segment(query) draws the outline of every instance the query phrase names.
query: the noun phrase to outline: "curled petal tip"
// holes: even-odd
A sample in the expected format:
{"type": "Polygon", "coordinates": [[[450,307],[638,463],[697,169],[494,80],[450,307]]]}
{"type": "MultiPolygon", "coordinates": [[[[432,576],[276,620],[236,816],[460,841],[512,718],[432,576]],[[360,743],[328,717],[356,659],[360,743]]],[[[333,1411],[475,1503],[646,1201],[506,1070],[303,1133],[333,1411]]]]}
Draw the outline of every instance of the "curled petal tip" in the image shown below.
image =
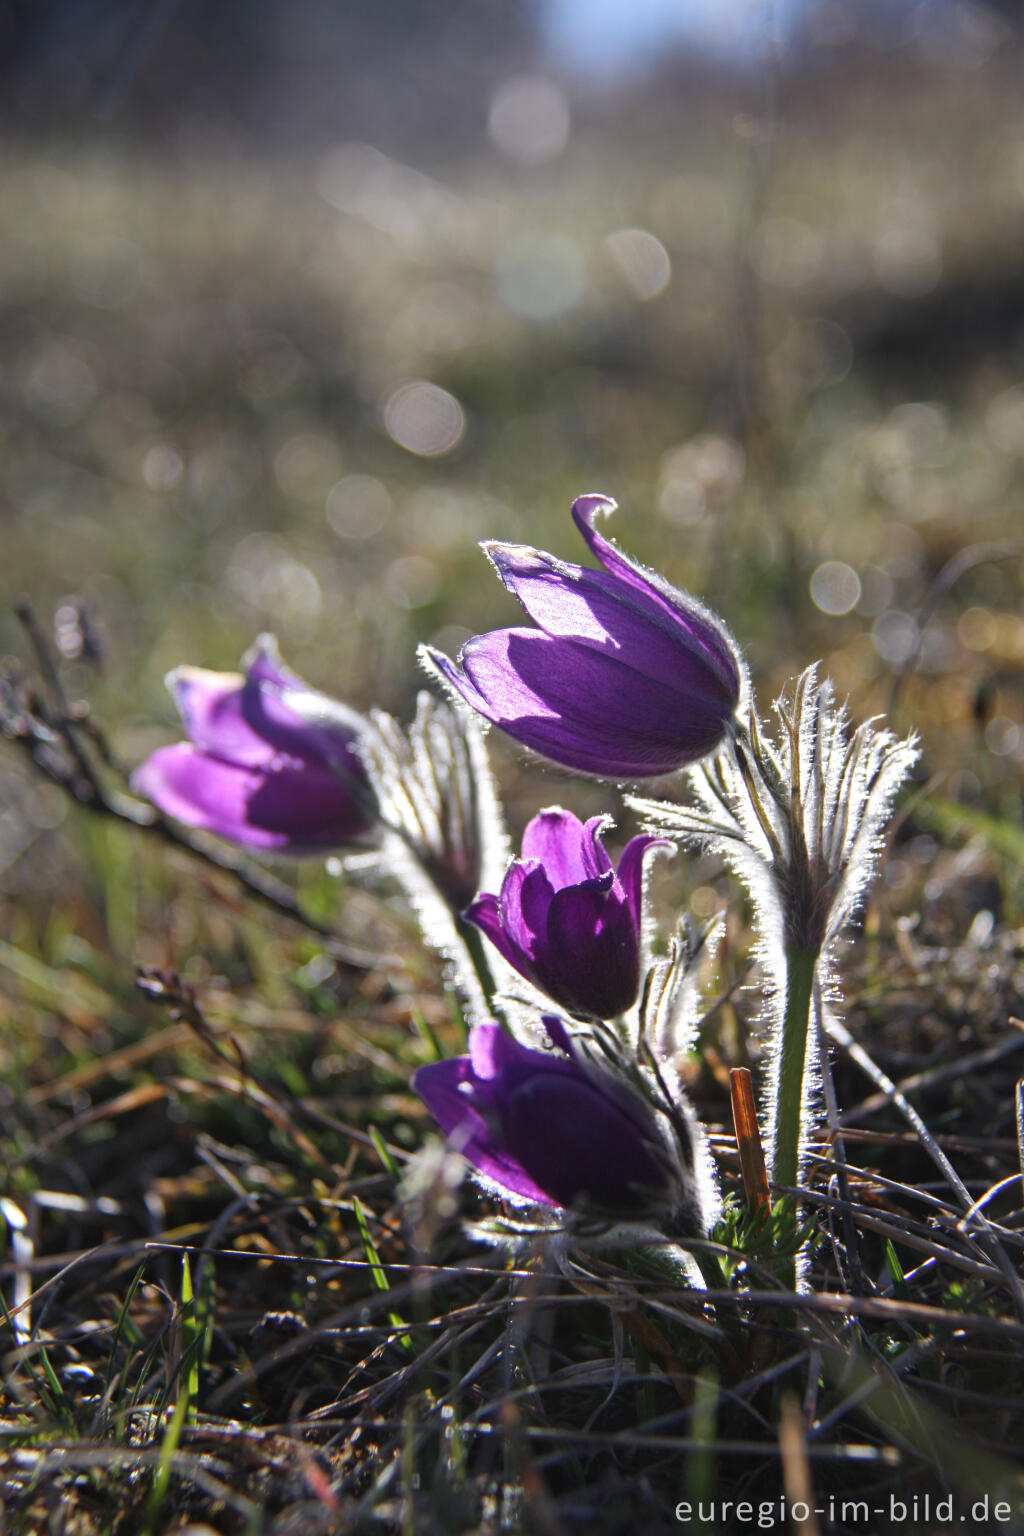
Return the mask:
{"type": "Polygon", "coordinates": [[[459,708],[464,704],[469,705],[488,720],[494,721],[496,716],[486,698],[465,669],[464,665],[467,649],[471,642],[467,642],[460,650],[458,660],[454,661],[442,651],[426,644],[421,644],[417,653],[421,666],[442,684],[446,692],[459,708]]]}
{"type": "Polygon", "coordinates": [[[175,699],[184,689],[191,688],[212,692],[228,688],[240,688],[244,683],[245,679],[242,673],[216,671],[188,664],[179,664],[164,675],[163,683],[175,699]]]}
{"type": "Polygon", "coordinates": [[[584,522],[590,527],[598,516],[607,516],[618,510],[618,503],[612,498],[601,493],[584,493],[573,500],[572,507],[572,514],[577,523],[584,522]]]}
{"type": "Polygon", "coordinates": [[[243,668],[248,668],[254,659],[261,658],[269,659],[277,663],[281,663],[281,657],[279,643],[276,636],[271,632],[260,632],[242,657],[243,668]]]}
{"type": "Polygon", "coordinates": [[[550,555],[529,545],[505,543],[498,541],[488,541],[481,546],[504,585],[518,597],[515,581],[531,577],[555,574],[564,569],[563,564],[550,555]]]}

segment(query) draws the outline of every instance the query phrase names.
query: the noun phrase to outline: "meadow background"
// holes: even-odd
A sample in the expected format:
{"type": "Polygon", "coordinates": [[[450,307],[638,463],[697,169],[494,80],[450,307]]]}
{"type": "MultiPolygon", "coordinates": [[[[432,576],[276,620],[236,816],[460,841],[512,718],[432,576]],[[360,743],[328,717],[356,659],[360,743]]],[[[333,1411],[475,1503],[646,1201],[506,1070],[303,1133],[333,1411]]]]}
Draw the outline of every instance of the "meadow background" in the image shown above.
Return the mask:
{"type": "MultiPolygon", "coordinates": [[[[567,507],[585,489],[615,496],[620,543],[721,613],[744,648],[762,701],[819,656],[860,719],[880,710],[923,737],[924,756],[850,965],[851,1017],[893,1079],[923,1079],[919,1107],[962,1151],[978,1191],[1014,1171],[1021,970],[1024,498],[1024,55],[1014,10],[980,3],[645,9],[623,36],[597,4],[173,5],[69,3],[0,7],[0,589],[7,732],[0,761],[0,1294],[9,1310],[45,1286],[0,1337],[0,1529],[51,1532],[576,1529],[666,1528],[685,1487],[779,1486],[776,1409],[719,1435],[764,1441],[763,1456],[714,1446],[712,1378],[682,1352],[698,1388],[680,1410],[650,1336],[628,1335],[626,1386],[603,1305],[502,1351],[501,1257],[466,1242],[450,1210],[396,1195],[396,1175],[430,1129],[407,1079],[433,1048],[458,1049],[457,1012],[397,895],[309,865],[278,872],[339,946],[264,908],[212,866],[80,805],[24,751],[22,685],[40,669],[13,605],[29,600],[70,701],[87,700],[117,760],[130,765],[178,734],[162,675],[182,661],[227,670],[265,629],[309,682],[354,704],[412,717],[420,640],[454,651],[474,631],[518,620],[475,544],[493,536],[580,558],[567,507]],[[155,999],[136,988],[136,966],[177,973],[195,993],[155,999]],[[681,1444],[629,1449],[628,1433],[668,1411],[681,1444]],[[460,1269],[418,1289],[409,1269],[430,1253],[460,1269]],[[483,1332],[438,1332],[447,1306],[483,1332]],[[184,1244],[196,1298],[181,1290],[184,1244]]],[[[726,1067],[759,1060],[742,922],[732,918],[693,1091],[730,1162],[726,1067]]],[[[614,810],[615,791],[540,768],[502,738],[491,743],[515,835],[540,804],[614,810]]],[[[957,1411],[977,1434],[1013,1447],[1022,1374],[992,1349],[962,1365],[957,1411]]],[[[730,894],[716,865],[681,855],[659,871],[659,900],[708,918],[730,894]]],[[[884,1422],[870,1434],[926,1479],[937,1458],[884,1422]]],[[[888,1147],[890,1178],[930,1178],[916,1152],[888,1147]]],[[[839,1081],[851,1112],[869,1090],[850,1068],[839,1081]]],[[[884,1098],[856,1122],[890,1129],[884,1098]]]]}

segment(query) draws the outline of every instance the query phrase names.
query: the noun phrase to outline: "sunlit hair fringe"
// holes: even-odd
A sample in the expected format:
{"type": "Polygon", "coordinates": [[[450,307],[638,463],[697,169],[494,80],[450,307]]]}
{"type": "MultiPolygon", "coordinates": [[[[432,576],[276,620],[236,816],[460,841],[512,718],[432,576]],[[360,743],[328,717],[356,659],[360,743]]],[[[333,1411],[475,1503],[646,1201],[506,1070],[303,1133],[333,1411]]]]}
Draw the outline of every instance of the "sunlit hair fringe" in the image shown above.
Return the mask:
{"type": "MultiPolygon", "coordinates": [[[[815,1009],[821,1024],[840,1001],[836,965],[839,941],[860,909],[884,845],[884,833],[894,798],[919,755],[916,737],[900,739],[873,720],[853,729],[845,705],[837,704],[832,680],[819,681],[817,666],[811,666],[775,704],[776,728],[771,740],[753,704],[717,755],[685,772],[697,804],[692,807],[627,796],[649,827],[721,856],[747,889],[754,909],[757,939],[755,954],[768,984],[764,1014],[770,1061],[767,1093],[769,1146],[774,1150],[777,1079],[789,981],[789,954],[798,949],[816,956],[815,1009]]],[[[818,1112],[820,1092],[819,1030],[808,1033],[803,1089],[802,1152],[818,1112]]]]}

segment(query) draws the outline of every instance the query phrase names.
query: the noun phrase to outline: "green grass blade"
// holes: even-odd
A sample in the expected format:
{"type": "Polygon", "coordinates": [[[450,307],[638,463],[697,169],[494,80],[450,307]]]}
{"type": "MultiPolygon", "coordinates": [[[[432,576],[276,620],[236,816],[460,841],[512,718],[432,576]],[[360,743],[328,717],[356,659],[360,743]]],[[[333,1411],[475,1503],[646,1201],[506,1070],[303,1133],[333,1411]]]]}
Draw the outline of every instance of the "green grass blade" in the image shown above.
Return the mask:
{"type": "Polygon", "coordinates": [[[386,1171],[397,1184],[402,1176],[398,1165],[377,1128],[371,1124],[369,1128],[369,1135],[375,1149],[386,1171]]]}
{"type": "MultiPolygon", "coordinates": [[[[390,1290],[390,1285],[383,1265],[369,1229],[361,1203],[357,1197],[353,1197],[353,1207],[367,1259],[377,1289],[386,1292],[390,1290]]],[[[413,1352],[414,1347],[408,1330],[408,1326],[396,1311],[392,1310],[388,1313],[389,1321],[400,1332],[400,1342],[407,1352],[413,1352]]]]}
{"type": "Polygon", "coordinates": [[[177,1450],[189,1410],[189,1399],[183,1385],[161,1445],[159,1459],[148,1501],[143,1536],[153,1536],[168,1489],[173,1460],[177,1450]]]}
{"type": "Polygon", "coordinates": [[[909,1300],[909,1291],[903,1270],[891,1240],[887,1238],[885,1242],[885,1252],[886,1264],[892,1281],[894,1294],[899,1300],[909,1300]]]}
{"type": "Polygon", "coordinates": [[[200,1384],[200,1361],[203,1339],[203,1331],[201,1326],[193,1287],[191,1271],[187,1253],[182,1254],[181,1303],[182,1343],[181,1375],[183,1392],[187,1405],[187,1423],[195,1424],[200,1384]]]}

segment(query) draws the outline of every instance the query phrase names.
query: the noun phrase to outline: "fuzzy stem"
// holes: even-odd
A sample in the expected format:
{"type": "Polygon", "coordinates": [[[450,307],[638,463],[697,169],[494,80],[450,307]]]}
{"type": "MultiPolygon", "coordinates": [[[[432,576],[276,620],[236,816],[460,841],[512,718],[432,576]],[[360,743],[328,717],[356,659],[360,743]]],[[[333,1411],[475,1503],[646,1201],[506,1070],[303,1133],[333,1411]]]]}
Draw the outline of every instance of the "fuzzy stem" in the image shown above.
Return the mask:
{"type": "Polygon", "coordinates": [[[490,1005],[492,1017],[498,1017],[500,1022],[504,1022],[497,1013],[493,999],[497,990],[487,955],[483,934],[475,925],[467,922],[453,913],[456,929],[470,960],[485,1001],[490,1005]]]}
{"type": "Polygon", "coordinates": [[[776,1085],[775,1132],[772,1154],[772,1180],[779,1185],[794,1187],[798,1182],[800,1141],[803,1124],[804,1087],[809,1036],[809,1023],[819,951],[793,945],[786,950],[786,1004],[776,1085]]]}

